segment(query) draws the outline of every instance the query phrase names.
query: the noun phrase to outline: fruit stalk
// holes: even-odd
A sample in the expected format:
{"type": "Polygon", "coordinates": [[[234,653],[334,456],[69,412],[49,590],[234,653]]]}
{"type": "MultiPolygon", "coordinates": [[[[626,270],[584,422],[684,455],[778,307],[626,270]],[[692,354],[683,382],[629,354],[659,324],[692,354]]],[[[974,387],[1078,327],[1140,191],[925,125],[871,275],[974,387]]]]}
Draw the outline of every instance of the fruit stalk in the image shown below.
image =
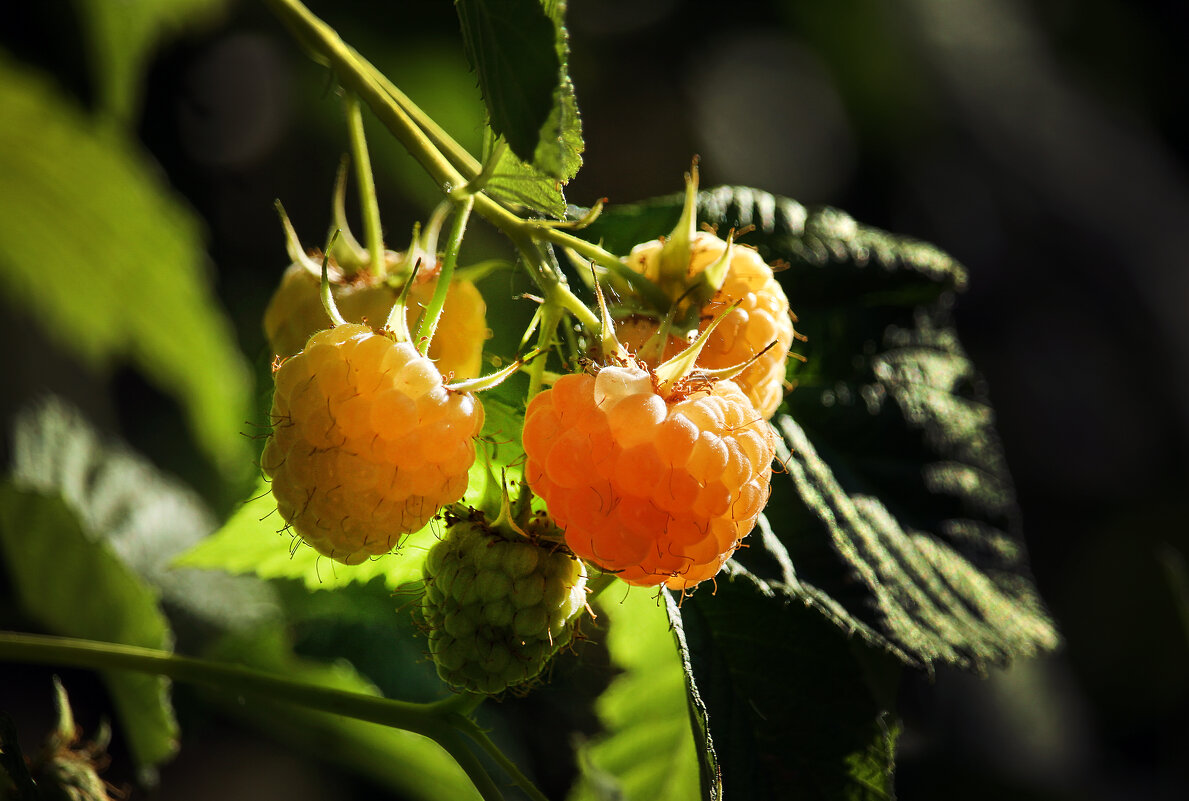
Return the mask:
{"type": "Polygon", "coordinates": [[[365,241],[369,256],[369,268],[373,276],[381,277],[384,269],[384,251],[380,217],[372,168],[364,131],[360,101],[358,96],[352,93],[346,97],[346,109],[351,149],[353,153],[363,219],[365,241]]]}
{"type": "Polygon", "coordinates": [[[455,214],[435,290],[423,316],[417,332],[416,341],[419,352],[424,356],[428,354],[429,347],[438,325],[445,302],[447,293],[452,282],[459,252],[473,205],[475,196],[466,191],[456,203],[455,214]]]}

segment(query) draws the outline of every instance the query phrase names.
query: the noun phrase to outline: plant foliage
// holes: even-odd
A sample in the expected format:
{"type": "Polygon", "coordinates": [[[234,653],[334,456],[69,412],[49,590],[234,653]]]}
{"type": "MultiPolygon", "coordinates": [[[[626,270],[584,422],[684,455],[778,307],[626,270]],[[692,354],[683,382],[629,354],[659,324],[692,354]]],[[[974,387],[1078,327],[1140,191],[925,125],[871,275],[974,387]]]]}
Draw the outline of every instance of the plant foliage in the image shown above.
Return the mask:
{"type": "MultiPolygon", "coordinates": [[[[782,443],[771,498],[758,526],[718,578],[681,597],[614,585],[595,602],[613,675],[591,706],[602,732],[557,750],[579,762],[570,801],[754,798],[877,801],[894,798],[895,685],[904,670],[952,666],[975,671],[1057,646],[1058,637],[1030,577],[1012,487],[996,434],[987,390],[958,340],[951,313],[967,277],[959,264],[932,246],[873,229],[832,208],[813,209],[750,187],[721,187],[697,195],[698,219],[776,263],[803,336],[787,372],[791,391],[772,423],[782,443]]],[[[378,701],[381,691],[440,697],[409,614],[440,520],[405,538],[397,552],[352,567],[321,558],[287,533],[266,481],[220,525],[198,499],[134,453],[95,434],[76,412],[52,401],[23,416],[16,430],[12,478],[0,485],[0,561],[21,614],[36,627],[58,634],[170,650],[172,613],[203,620],[195,648],[213,659],[249,665],[378,701]]],[[[0,58],[0,290],[28,307],[63,345],[101,367],[126,358],[182,402],[200,442],[234,479],[251,461],[239,431],[247,417],[248,375],[204,274],[201,227],[127,136],[82,112],[48,83],[0,58]]],[[[563,186],[579,170],[583,145],[561,0],[456,0],[463,42],[486,105],[485,166],[465,152],[296,0],[268,0],[308,48],[329,62],[406,146],[444,149],[414,154],[446,175],[487,180],[462,187],[465,204],[504,228],[541,289],[535,330],[546,354],[585,335],[567,316],[594,325],[551,254],[570,229],[534,218],[566,216],[563,186]]],[[[483,770],[439,740],[260,698],[249,703],[207,688],[213,705],[295,746],[346,765],[416,799],[493,797],[483,770]]],[[[126,31],[103,3],[83,3],[104,115],[132,122],[144,59],[174,19],[162,4],[142,3],[126,31]]],[[[464,502],[496,517],[524,470],[520,438],[527,388],[545,380],[543,356],[527,382],[519,376],[484,394],[485,424],[464,502]]],[[[177,751],[177,728],[164,679],[113,671],[105,674],[134,756],[144,767],[159,764],[177,751]]],[[[601,245],[605,262],[671,230],[681,212],[682,196],[606,208],[567,245],[601,245]]],[[[523,788],[532,786],[476,726],[468,708],[449,719],[523,788]]],[[[175,8],[181,20],[222,6],[196,0],[175,8]]]]}

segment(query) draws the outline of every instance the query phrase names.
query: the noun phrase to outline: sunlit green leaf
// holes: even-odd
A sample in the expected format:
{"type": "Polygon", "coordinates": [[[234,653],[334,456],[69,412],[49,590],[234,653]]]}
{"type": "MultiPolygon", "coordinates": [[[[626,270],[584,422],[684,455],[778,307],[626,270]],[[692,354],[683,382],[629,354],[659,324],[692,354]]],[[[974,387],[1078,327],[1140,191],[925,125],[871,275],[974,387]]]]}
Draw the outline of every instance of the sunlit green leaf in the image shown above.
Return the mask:
{"type": "Polygon", "coordinates": [[[519,159],[511,150],[504,150],[492,176],[485,189],[490,196],[503,202],[523,207],[534,212],[558,219],[565,217],[566,201],[559,182],[519,159]]]}
{"type": "Polygon", "coordinates": [[[0,55],[0,206],[0,291],[9,303],[25,307],[40,318],[45,332],[93,364],[105,366],[118,359],[129,359],[163,389],[173,394],[187,411],[197,438],[230,477],[238,479],[249,460],[247,444],[240,432],[248,415],[248,373],[228,322],[211,289],[198,220],[168,189],[140,151],[112,132],[100,130],[48,84],[0,55]]]}
{"type": "Polygon", "coordinates": [[[586,746],[581,755],[583,776],[570,797],[571,801],[598,801],[615,798],[631,801],[686,801],[700,797],[699,769],[694,747],[684,673],[663,600],[650,591],[638,588],[625,593],[623,587],[612,587],[600,598],[599,609],[610,621],[608,644],[614,665],[624,671],[600,697],[596,708],[608,732],[586,746]]]}
{"type": "MultiPolygon", "coordinates": [[[[127,569],[105,544],[86,536],[75,515],[59,497],[20,489],[8,482],[0,483],[0,562],[7,570],[6,579],[24,615],[54,634],[169,650],[173,640],[168,624],[158,607],[156,594],[127,569]]],[[[169,699],[169,681],[155,676],[111,671],[103,675],[120,718],[120,730],[138,764],[150,768],[172,757],[177,751],[178,728],[169,699]]]]}
{"type": "Polygon", "coordinates": [[[420,570],[426,551],[436,541],[440,523],[433,522],[420,531],[405,538],[397,552],[348,566],[322,556],[291,532],[277,513],[277,508],[267,481],[261,479],[250,498],[241,505],[223,527],[174,561],[174,567],[219,570],[234,574],[250,574],[267,579],[299,578],[309,589],[331,589],[355,582],[367,582],[382,576],[394,589],[404,582],[420,580],[420,570]]]}
{"type": "Polygon", "coordinates": [[[560,64],[559,79],[553,95],[553,104],[549,115],[540,131],[540,140],[534,153],[532,164],[536,169],[564,184],[574,177],[581,166],[584,147],[580,117],[574,87],[569,75],[569,41],[565,21],[567,0],[539,0],[554,25],[555,46],[560,64]]]}
{"type": "Polygon", "coordinates": [[[73,0],[84,28],[92,77],[95,81],[100,109],[126,125],[132,124],[138,111],[144,76],[155,47],[163,40],[177,34],[189,26],[210,21],[228,4],[226,0],[83,0],[73,0]]]}

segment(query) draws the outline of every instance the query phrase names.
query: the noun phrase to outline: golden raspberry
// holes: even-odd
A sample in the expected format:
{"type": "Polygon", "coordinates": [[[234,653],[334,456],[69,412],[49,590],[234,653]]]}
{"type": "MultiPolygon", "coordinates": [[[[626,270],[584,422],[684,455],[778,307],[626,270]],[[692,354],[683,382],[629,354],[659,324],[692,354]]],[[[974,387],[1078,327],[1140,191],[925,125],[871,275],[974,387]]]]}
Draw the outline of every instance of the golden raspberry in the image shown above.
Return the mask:
{"type": "Polygon", "coordinates": [[[271,413],[273,429],[260,462],[271,482],[279,513],[297,534],[320,553],[350,565],[393,549],[403,535],[421,529],[443,505],[462,499],[475,453],[472,439],[483,426],[483,407],[472,395],[448,391],[436,366],[409,343],[398,343],[362,324],[345,324],[314,334],[300,353],[282,363],[274,374],[275,390],[271,413]]]}
{"type": "MultiPolygon", "coordinates": [[[[458,279],[451,282],[436,333],[427,355],[436,362],[440,372],[459,380],[477,377],[480,373],[483,344],[489,336],[485,318],[485,302],[477,287],[469,281],[458,279]]],[[[282,357],[293,355],[303,348],[310,334],[330,327],[330,320],[323,308],[320,293],[320,278],[299,264],[291,264],[265,310],[264,327],[273,354],[282,357]]],[[[365,322],[376,327],[383,326],[400,291],[363,270],[347,279],[336,269],[330,273],[336,306],[348,322],[365,322]]],[[[422,311],[429,303],[437,284],[436,269],[424,269],[419,271],[409,296],[406,316],[410,329],[414,331],[422,311]]]]}
{"type": "MultiPolygon", "coordinates": [[[[773,416],[783,397],[786,360],[795,334],[789,303],[771,268],[754,249],[735,244],[724,282],[719,289],[701,309],[698,331],[702,331],[733,302],[740,302],[712,333],[696,363],[711,370],[745,362],[773,342],[774,346],[733,379],[765,419],[773,416]]],[[[719,259],[728,243],[709,232],[698,232],[692,240],[688,276],[693,278],[719,259]]],[[[616,322],[618,340],[634,353],[657,331],[659,324],[655,319],[637,316],[616,322]]],[[[636,245],[625,261],[632,269],[656,282],[660,280],[661,239],[636,245]]],[[[684,331],[675,331],[666,344],[662,360],[672,357],[689,344],[684,331]]]]}
{"type": "Polygon", "coordinates": [[[527,459],[525,475],[533,491],[543,499],[574,553],[633,584],[684,589],[714,576],[752,528],[768,497],[775,438],[769,427],[737,385],[730,381],[678,386],[667,400],[657,393],[649,371],[636,365],[603,367],[596,375],[566,375],[531,400],[522,437],[527,459]]]}

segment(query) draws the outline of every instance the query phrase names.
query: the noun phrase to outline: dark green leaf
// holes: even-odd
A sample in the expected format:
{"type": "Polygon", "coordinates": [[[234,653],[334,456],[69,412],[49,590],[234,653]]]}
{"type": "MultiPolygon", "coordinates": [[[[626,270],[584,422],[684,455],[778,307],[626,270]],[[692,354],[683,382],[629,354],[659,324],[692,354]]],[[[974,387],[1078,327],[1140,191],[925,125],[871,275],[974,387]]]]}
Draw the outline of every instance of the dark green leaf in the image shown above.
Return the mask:
{"type": "Polygon", "coordinates": [[[582,750],[582,778],[570,796],[570,801],[599,801],[614,798],[630,801],[688,801],[698,796],[699,772],[687,707],[684,671],[662,603],[651,592],[637,588],[625,595],[621,587],[606,590],[598,606],[610,621],[608,644],[614,665],[624,671],[600,697],[596,708],[607,732],[582,750]]]}
{"type": "Polygon", "coordinates": [[[562,186],[575,176],[581,165],[582,141],[580,119],[571,83],[567,77],[560,90],[559,100],[542,132],[534,163],[527,164],[508,148],[502,153],[491,178],[485,188],[487,193],[496,199],[557,219],[564,218],[567,206],[562,186]]]}
{"type": "Polygon", "coordinates": [[[550,116],[563,65],[559,59],[556,43],[556,27],[539,0],[455,0],[467,54],[477,74],[493,130],[507,141],[512,151],[523,161],[532,162],[541,136],[541,130],[550,116]]]}
{"type": "MultiPolygon", "coordinates": [[[[774,476],[773,496],[766,512],[772,527],[764,547],[742,550],[738,559],[769,581],[774,589],[809,601],[846,630],[856,632],[913,663],[947,662],[972,668],[1056,646],[1057,636],[1033,587],[1019,529],[1013,488],[1002,455],[984,385],[959,344],[950,316],[954,294],[966,283],[963,268],[936,248],[869,228],[833,208],[809,211],[796,202],[751,189],[726,187],[699,194],[699,220],[725,230],[755,227],[740,239],[773,263],[787,265],[779,276],[807,340],[796,347],[807,363],[790,360],[790,376],[796,385],[776,421],[791,453],[781,455],[788,468],[774,476]]],[[[623,255],[635,244],[668,233],[680,213],[680,195],[631,206],[610,208],[582,234],[623,255]]]]}
{"type": "MultiPolygon", "coordinates": [[[[737,568],[719,575],[714,588],[707,587],[686,598],[672,617],[682,634],[691,683],[706,710],[707,732],[721,776],[721,798],[881,801],[893,798],[892,775],[895,733],[871,684],[871,667],[861,662],[858,645],[814,610],[737,568]]],[[[895,675],[894,663],[877,664],[881,680],[895,675]]]]}
{"type": "Polygon", "coordinates": [[[158,174],[137,147],[83,116],[47,83],[0,55],[0,206],[0,291],[9,303],[24,306],[40,318],[44,331],[64,346],[100,367],[126,357],[183,405],[199,441],[230,477],[239,478],[249,463],[248,446],[240,432],[249,414],[249,375],[229,324],[211,289],[198,220],[162,183],[158,174]]]}
{"type": "MultiPolygon", "coordinates": [[[[58,497],[20,489],[7,482],[0,484],[0,561],[7,569],[7,580],[24,614],[54,634],[169,650],[173,642],[168,623],[158,608],[156,594],[123,565],[106,544],[87,537],[73,512],[58,497]]],[[[176,754],[178,729],[169,699],[169,681],[158,677],[126,672],[110,672],[103,674],[122,724],[121,729],[137,762],[146,767],[157,765],[176,754]]]]}

